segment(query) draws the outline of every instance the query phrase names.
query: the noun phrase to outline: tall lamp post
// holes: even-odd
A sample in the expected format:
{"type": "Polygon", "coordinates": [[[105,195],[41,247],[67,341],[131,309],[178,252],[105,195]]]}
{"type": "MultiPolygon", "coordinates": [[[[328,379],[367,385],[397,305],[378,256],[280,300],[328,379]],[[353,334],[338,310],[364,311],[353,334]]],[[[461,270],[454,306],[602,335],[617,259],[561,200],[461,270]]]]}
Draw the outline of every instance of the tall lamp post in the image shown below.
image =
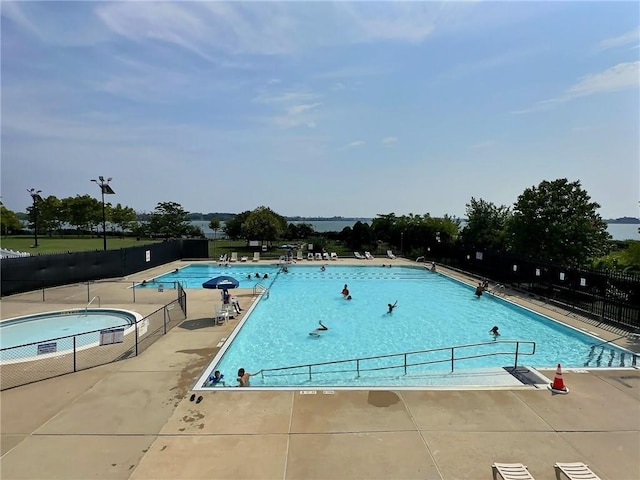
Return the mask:
{"type": "Polygon", "coordinates": [[[91,181],[96,183],[101,189],[102,203],[102,215],[103,237],[103,249],[107,251],[106,225],[105,198],[104,200],[105,194],[115,194],[115,192],[108,183],[112,180],[112,176],[106,179],[102,176],[97,177],[100,180],[92,179],[91,181]]]}
{"type": "Polygon", "coordinates": [[[27,190],[31,196],[33,201],[33,207],[34,229],[34,247],[38,247],[37,224],[37,218],[38,214],[37,207],[37,202],[42,201],[42,197],[40,196],[41,190],[36,190],[35,188],[27,189],[27,190]]]}
{"type": "Polygon", "coordinates": [[[403,242],[404,232],[405,231],[401,232],[401,242],[400,253],[402,257],[403,251],[403,242]]]}

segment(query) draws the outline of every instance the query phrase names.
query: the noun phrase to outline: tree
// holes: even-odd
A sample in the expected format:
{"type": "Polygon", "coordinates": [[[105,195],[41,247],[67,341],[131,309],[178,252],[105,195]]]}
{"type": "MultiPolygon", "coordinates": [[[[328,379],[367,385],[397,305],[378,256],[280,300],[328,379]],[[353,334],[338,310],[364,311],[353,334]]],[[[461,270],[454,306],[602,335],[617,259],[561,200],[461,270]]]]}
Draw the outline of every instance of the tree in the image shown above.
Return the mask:
{"type": "Polygon", "coordinates": [[[571,266],[584,266],[594,259],[603,256],[608,252],[610,237],[607,231],[607,226],[598,213],[599,204],[591,201],[590,196],[582,188],[579,181],[569,182],[566,178],[552,181],[545,181],[524,191],[515,203],[512,216],[507,224],[508,238],[511,249],[514,253],[525,255],[544,261],[556,262],[571,266]]]}
{"type": "Polygon", "coordinates": [[[0,204],[0,226],[2,235],[7,235],[12,234],[22,229],[22,224],[16,215],[13,211],[9,210],[2,204],[0,204]]]}
{"type": "Polygon", "coordinates": [[[476,200],[473,196],[470,201],[466,206],[467,223],[460,235],[460,239],[463,245],[478,248],[488,248],[496,250],[504,250],[506,237],[506,226],[510,215],[510,211],[509,207],[502,205],[498,207],[494,204],[481,199],[476,200]]]}
{"type": "Polygon", "coordinates": [[[40,202],[38,204],[38,229],[43,232],[48,232],[49,236],[52,236],[54,232],[61,230],[63,224],[68,217],[68,213],[63,205],[62,201],[52,195],[45,198],[40,202]]]}
{"type": "Polygon", "coordinates": [[[188,214],[181,205],[175,202],[159,202],[150,216],[148,224],[149,233],[153,235],[160,236],[165,238],[176,237],[180,237],[188,233],[190,225],[188,218],[188,214]]]}
{"type": "Polygon", "coordinates": [[[220,228],[220,220],[216,218],[212,218],[209,223],[209,228],[214,231],[214,240],[217,236],[217,232],[220,228]]]}
{"type": "Polygon", "coordinates": [[[233,218],[226,221],[223,230],[226,236],[233,240],[236,240],[243,237],[243,230],[242,228],[243,224],[251,212],[249,211],[245,211],[238,214],[233,218]]]}
{"type": "Polygon", "coordinates": [[[252,239],[264,241],[271,241],[279,239],[283,235],[287,228],[287,221],[285,217],[277,214],[267,207],[261,206],[250,212],[246,219],[242,225],[243,236],[247,239],[252,239]]]}
{"type": "Polygon", "coordinates": [[[112,223],[118,227],[123,234],[126,231],[133,231],[137,225],[137,214],[133,208],[129,207],[123,207],[119,202],[115,207],[111,208],[110,213],[110,219],[112,223]]]}
{"type": "Polygon", "coordinates": [[[87,230],[101,222],[102,214],[102,203],[89,195],[85,194],[66,198],[61,201],[63,211],[66,212],[68,223],[75,227],[79,235],[82,230],[87,230]]]}

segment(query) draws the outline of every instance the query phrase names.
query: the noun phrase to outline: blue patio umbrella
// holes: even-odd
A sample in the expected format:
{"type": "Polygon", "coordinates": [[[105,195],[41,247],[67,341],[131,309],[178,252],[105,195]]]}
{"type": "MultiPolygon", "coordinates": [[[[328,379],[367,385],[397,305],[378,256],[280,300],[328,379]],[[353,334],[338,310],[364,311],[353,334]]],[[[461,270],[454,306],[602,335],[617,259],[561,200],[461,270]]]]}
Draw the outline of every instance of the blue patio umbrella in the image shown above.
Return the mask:
{"type": "Polygon", "coordinates": [[[207,281],[202,284],[203,288],[212,289],[226,289],[237,288],[239,285],[239,281],[232,277],[228,276],[218,276],[207,281]]]}

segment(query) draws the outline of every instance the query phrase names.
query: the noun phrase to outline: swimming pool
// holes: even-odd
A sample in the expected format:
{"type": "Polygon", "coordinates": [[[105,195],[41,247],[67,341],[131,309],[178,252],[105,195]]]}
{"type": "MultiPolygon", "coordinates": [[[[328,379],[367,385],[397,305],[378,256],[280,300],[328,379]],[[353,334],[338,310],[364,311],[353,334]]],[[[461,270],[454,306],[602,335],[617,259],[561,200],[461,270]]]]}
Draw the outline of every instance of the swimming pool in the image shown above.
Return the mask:
{"type": "Polygon", "coordinates": [[[268,286],[273,280],[275,275],[280,269],[278,265],[273,265],[242,263],[233,263],[229,264],[196,264],[152,278],[143,283],[136,284],[136,288],[157,288],[161,285],[166,287],[178,282],[185,288],[202,288],[202,283],[212,278],[223,275],[227,275],[232,276],[239,281],[239,288],[252,288],[258,283],[268,286]],[[263,278],[266,273],[268,278],[263,278]]]}
{"type": "MultiPolygon", "coordinates": [[[[217,369],[233,379],[239,366],[253,371],[448,347],[467,344],[481,344],[466,350],[463,356],[488,355],[481,357],[455,361],[455,370],[510,366],[514,364],[513,346],[506,341],[535,341],[535,354],[520,358],[517,364],[538,367],[555,367],[559,362],[566,368],[630,367],[635,360],[633,354],[572,328],[515,305],[501,298],[486,294],[479,298],[475,297],[473,288],[438,273],[430,272],[422,267],[339,266],[330,264],[324,272],[317,266],[291,265],[288,273],[271,274],[270,295],[259,302],[228,341],[207,370],[207,375],[217,369]],[[309,335],[318,325],[320,320],[330,329],[315,336],[309,335]],[[340,295],[344,284],[348,284],[353,299],[349,302],[340,295]],[[488,331],[496,324],[502,334],[495,343],[488,331]],[[389,315],[387,305],[398,300],[398,306],[389,315]],[[509,351],[510,355],[489,355],[498,351],[509,351]]],[[[370,360],[365,366],[349,364],[314,367],[314,374],[309,378],[307,367],[283,372],[273,371],[252,379],[252,386],[405,385],[414,381],[419,384],[421,374],[450,371],[450,350],[444,349],[416,362],[439,360],[444,362],[409,368],[405,376],[403,368],[375,370],[389,365],[385,359],[370,360]],[[355,368],[361,368],[359,376],[355,368]]],[[[520,354],[532,352],[531,344],[522,344],[520,354]]]]}
{"type": "Polygon", "coordinates": [[[133,331],[133,326],[143,317],[139,314],[128,310],[100,308],[96,309],[87,309],[83,308],[60,311],[53,311],[8,319],[0,322],[0,362],[5,363],[32,360],[47,355],[58,355],[67,353],[74,349],[74,336],[76,349],[81,349],[99,345],[108,333],[127,335],[133,331]]]}

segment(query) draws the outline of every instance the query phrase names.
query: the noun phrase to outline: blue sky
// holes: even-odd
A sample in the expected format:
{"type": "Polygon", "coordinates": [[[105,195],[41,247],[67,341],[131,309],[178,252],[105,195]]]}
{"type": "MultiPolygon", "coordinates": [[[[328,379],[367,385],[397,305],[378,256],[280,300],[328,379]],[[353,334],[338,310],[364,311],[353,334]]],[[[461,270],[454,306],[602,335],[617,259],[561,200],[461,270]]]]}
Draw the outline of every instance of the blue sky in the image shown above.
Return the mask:
{"type": "Polygon", "coordinates": [[[640,41],[640,7],[638,2],[313,2],[1,2],[2,77],[1,168],[2,201],[10,210],[23,211],[31,202],[27,187],[61,198],[81,194],[100,195],[91,178],[111,177],[116,195],[106,199],[148,213],[160,202],[173,200],[191,212],[240,212],[264,205],[283,215],[372,217],[379,213],[449,215],[463,216],[471,196],[510,207],[525,188],[559,178],[580,180],[605,217],[639,216],[640,184],[640,41]]]}

